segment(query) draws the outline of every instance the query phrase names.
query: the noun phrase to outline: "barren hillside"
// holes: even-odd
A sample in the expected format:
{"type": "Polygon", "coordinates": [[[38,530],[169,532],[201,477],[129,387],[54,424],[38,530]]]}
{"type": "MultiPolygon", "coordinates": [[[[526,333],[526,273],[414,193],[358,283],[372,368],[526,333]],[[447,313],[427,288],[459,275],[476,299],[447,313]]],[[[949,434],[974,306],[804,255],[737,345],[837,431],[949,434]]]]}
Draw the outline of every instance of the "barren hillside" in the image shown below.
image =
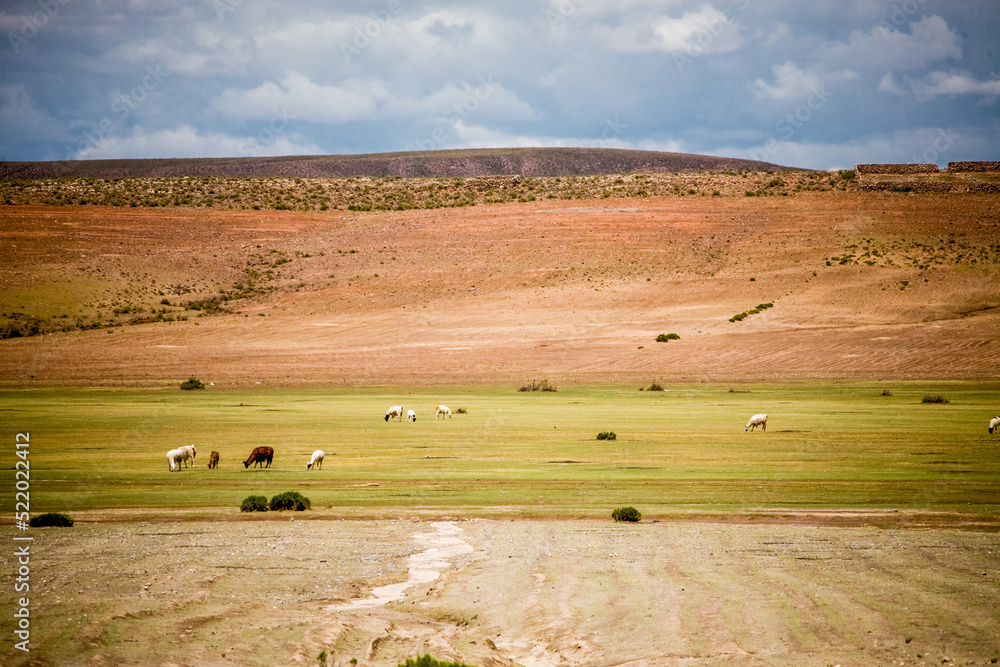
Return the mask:
{"type": "Polygon", "coordinates": [[[557,383],[713,380],[728,382],[797,378],[994,378],[1000,375],[1000,202],[996,195],[838,191],[804,192],[779,197],[686,196],[528,201],[455,208],[365,212],[11,205],[0,207],[0,324],[34,322],[46,333],[0,340],[0,381],[7,385],[172,383],[193,375],[216,384],[510,383],[546,378],[557,383]],[[677,333],[680,340],[655,342],[660,333],[677,333]]]}
{"type": "Polygon", "coordinates": [[[676,172],[714,169],[721,170],[783,171],[789,168],[755,160],[652,151],[592,148],[503,148],[404,152],[361,155],[335,155],[180,159],[132,159],[43,162],[0,162],[0,180],[79,177],[83,178],[168,177],[198,176],[316,178],[345,177],[471,177],[501,175],[517,175],[534,177],[628,173],[633,172],[676,172]]]}

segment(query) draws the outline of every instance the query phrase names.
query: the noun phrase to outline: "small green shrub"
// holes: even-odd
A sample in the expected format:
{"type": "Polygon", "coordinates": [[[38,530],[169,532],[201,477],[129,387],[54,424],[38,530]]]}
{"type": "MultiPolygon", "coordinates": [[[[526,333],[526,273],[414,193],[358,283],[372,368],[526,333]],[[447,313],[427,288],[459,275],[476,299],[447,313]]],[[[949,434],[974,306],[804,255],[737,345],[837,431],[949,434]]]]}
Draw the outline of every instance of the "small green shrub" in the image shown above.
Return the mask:
{"type": "Polygon", "coordinates": [[[268,502],[266,496],[256,495],[251,495],[244,499],[241,505],[241,512],[252,512],[256,511],[260,512],[264,512],[268,511],[268,502]]]}
{"type": "Polygon", "coordinates": [[[31,518],[29,521],[29,527],[73,527],[74,521],[68,516],[61,513],[46,513],[31,518]]]}
{"type": "Polygon", "coordinates": [[[400,663],[398,667],[471,667],[463,663],[440,661],[427,654],[417,658],[408,658],[404,663],[400,663]]]}
{"type": "Polygon", "coordinates": [[[893,394],[891,390],[887,389],[883,389],[881,393],[882,396],[887,397],[891,397],[893,394]]]}
{"type": "Polygon", "coordinates": [[[618,508],[612,511],[612,517],[615,521],[638,522],[641,520],[641,513],[632,506],[618,508]]]}
{"type": "Polygon", "coordinates": [[[650,386],[648,387],[648,391],[658,392],[662,392],[664,390],[663,386],[656,382],[652,382],[650,386]]]}
{"type": "MultiPolygon", "coordinates": [[[[729,319],[729,322],[737,322],[747,318],[748,317],[759,313],[774,306],[771,302],[759,304],[754,308],[735,315],[729,319]]],[[[754,278],[750,278],[751,282],[755,280],[754,278]]]]}
{"type": "Polygon", "coordinates": [[[941,395],[927,395],[922,398],[922,403],[927,404],[949,404],[950,400],[945,397],[941,395]]]}
{"type": "Polygon", "coordinates": [[[180,389],[185,390],[191,390],[204,389],[204,384],[196,378],[192,377],[180,384],[180,389]]]}
{"type": "Polygon", "coordinates": [[[460,407],[456,409],[456,414],[467,414],[467,409],[463,407],[460,407]]]}
{"type": "Polygon", "coordinates": [[[616,433],[612,431],[602,432],[598,433],[597,438],[599,440],[616,440],[616,433]]]}
{"type": "Polygon", "coordinates": [[[290,491],[273,496],[270,502],[270,511],[283,511],[288,510],[303,511],[307,509],[311,506],[311,501],[296,491],[290,491]]]}
{"type": "Polygon", "coordinates": [[[551,392],[557,391],[556,385],[549,383],[547,379],[544,379],[540,382],[534,381],[524,384],[517,390],[520,392],[532,392],[536,391],[551,392]]]}
{"type": "Polygon", "coordinates": [[[674,332],[669,334],[661,334],[656,337],[656,342],[666,342],[670,340],[679,340],[680,336],[674,332]]]}

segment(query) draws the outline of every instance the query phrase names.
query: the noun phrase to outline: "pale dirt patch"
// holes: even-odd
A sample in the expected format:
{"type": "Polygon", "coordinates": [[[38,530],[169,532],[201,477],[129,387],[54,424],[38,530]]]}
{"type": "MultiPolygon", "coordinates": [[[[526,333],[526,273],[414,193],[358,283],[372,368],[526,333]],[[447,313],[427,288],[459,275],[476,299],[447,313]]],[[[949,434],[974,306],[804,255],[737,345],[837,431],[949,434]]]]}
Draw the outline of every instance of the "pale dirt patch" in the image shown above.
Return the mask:
{"type": "MultiPolygon", "coordinates": [[[[32,553],[32,653],[6,651],[3,665],[317,665],[320,651],[329,653],[328,665],[394,665],[422,653],[475,665],[804,665],[860,665],[914,663],[986,664],[1000,654],[1000,544],[995,533],[931,529],[882,529],[869,526],[835,527],[796,524],[734,525],[688,521],[617,524],[609,520],[549,521],[471,519],[445,523],[411,520],[247,520],[220,522],[204,521],[79,524],[71,529],[37,530],[32,553]],[[448,536],[472,546],[448,555],[449,564],[438,579],[408,587],[400,599],[385,606],[345,608],[351,601],[367,598],[375,587],[407,581],[410,558],[428,549],[424,536],[440,533],[442,525],[455,528],[448,536]]],[[[13,574],[6,568],[0,581],[4,591],[13,590],[13,574]]]]}

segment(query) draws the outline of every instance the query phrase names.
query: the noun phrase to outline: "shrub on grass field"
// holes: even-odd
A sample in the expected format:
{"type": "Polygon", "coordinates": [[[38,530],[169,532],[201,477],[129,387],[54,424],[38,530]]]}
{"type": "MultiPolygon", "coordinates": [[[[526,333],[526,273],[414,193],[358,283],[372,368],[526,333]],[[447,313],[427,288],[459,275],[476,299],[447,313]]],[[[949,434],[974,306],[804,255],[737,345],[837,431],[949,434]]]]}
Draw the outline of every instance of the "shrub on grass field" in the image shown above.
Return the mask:
{"type": "Polygon", "coordinates": [[[929,404],[947,404],[951,401],[945,397],[941,395],[928,395],[923,397],[922,403],[929,404]]]}
{"type": "Polygon", "coordinates": [[[658,382],[654,382],[649,386],[648,391],[658,392],[662,392],[664,388],[658,382]]]}
{"type": "Polygon", "coordinates": [[[632,506],[618,508],[612,511],[612,517],[615,521],[638,522],[641,520],[641,513],[632,506]]]}
{"type": "Polygon", "coordinates": [[[534,381],[534,380],[519,387],[518,392],[532,392],[536,391],[549,392],[554,392],[558,390],[555,384],[549,384],[548,379],[544,379],[540,382],[534,381]]]}
{"type": "Polygon", "coordinates": [[[255,511],[264,512],[268,511],[268,502],[266,497],[259,495],[251,495],[244,499],[241,505],[241,512],[253,512],[255,511]]]}
{"type": "Polygon", "coordinates": [[[191,377],[180,385],[181,390],[189,390],[204,389],[204,384],[199,380],[197,378],[191,377]]]}
{"type": "Polygon", "coordinates": [[[599,440],[616,440],[616,433],[612,431],[607,432],[602,432],[598,433],[597,438],[599,440]]]}
{"type": "Polygon", "coordinates": [[[461,407],[456,409],[456,414],[467,414],[467,409],[463,407],[461,407]]]}
{"type": "Polygon", "coordinates": [[[275,495],[270,502],[270,511],[277,511],[292,510],[299,511],[303,511],[311,506],[311,501],[296,491],[290,491],[284,493],[275,495]]]}
{"type": "Polygon", "coordinates": [[[440,661],[427,654],[417,658],[408,658],[405,663],[400,663],[398,667],[470,667],[463,663],[440,661]]]}
{"type": "Polygon", "coordinates": [[[73,527],[74,521],[68,516],[61,513],[46,513],[31,518],[29,521],[29,527],[73,527]]]}

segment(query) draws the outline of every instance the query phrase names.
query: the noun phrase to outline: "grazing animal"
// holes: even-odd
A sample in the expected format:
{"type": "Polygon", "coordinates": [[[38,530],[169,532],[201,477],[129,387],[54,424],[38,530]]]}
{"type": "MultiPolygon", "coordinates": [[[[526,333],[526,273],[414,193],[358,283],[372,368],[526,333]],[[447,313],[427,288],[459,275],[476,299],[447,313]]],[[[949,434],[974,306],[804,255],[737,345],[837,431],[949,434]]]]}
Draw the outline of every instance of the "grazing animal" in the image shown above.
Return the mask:
{"type": "Polygon", "coordinates": [[[190,461],[190,467],[194,467],[195,463],[196,451],[196,447],[193,445],[189,445],[178,448],[182,452],[182,456],[181,460],[186,464],[190,461]]]}
{"type": "Polygon", "coordinates": [[[415,422],[416,420],[416,415],[414,410],[411,409],[407,411],[407,421],[410,421],[415,422]]]}
{"type": "Polygon", "coordinates": [[[208,466],[209,469],[217,468],[218,466],[220,455],[218,451],[212,451],[210,454],[210,460],[208,466]]]}
{"type": "Polygon", "coordinates": [[[989,427],[989,433],[992,434],[996,430],[1000,429],[1000,416],[991,419],[989,427]]]}
{"type": "Polygon", "coordinates": [[[307,469],[310,469],[315,466],[319,470],[322,466],[322,464],[325,457],[325,453],[321,450],[316,450],[312,455],[310,462],[306,464],[307,469]]]}
{"type": "Polygon", "coordinates": [[[745,431],[751,430],[755,430],[757,426],[761,426],[762,430],[766,431],[767,414],[757,414],[752,416],[746,425],[745,431]]]}
{"type": "Polygon", "coordinates": [[[385,421],[388,422],[392,418],[397,420],[401,422],[403,418],[403,406],[391,406],[387,411],[385,417],[385,421]]]}
{"type": "Polygon", "coordinates": [[[248,468],[252,462],[256,468],[259,463],[263,469],[265,467],[270,467],[274,452],[273,448],[266,446],[258,446],[252,451],[248,459],[244,462],[245,468],[248,468]]]}
{"type": "Polygon", "coordinates": [[[170,471],[179,470],[180,466],[181,458],[183,454],[181,449],[174,449],[169,451],[166,456],[168,461],[170,471]]]}
{"type": "Polygon", "coordinates": [[[439,416],[443,415],[446,419],[451,417],[451,411],[449,407],[444,405],[438,405],[436,408],[436,412],[435,416],[436,420],[439,416]]]}

